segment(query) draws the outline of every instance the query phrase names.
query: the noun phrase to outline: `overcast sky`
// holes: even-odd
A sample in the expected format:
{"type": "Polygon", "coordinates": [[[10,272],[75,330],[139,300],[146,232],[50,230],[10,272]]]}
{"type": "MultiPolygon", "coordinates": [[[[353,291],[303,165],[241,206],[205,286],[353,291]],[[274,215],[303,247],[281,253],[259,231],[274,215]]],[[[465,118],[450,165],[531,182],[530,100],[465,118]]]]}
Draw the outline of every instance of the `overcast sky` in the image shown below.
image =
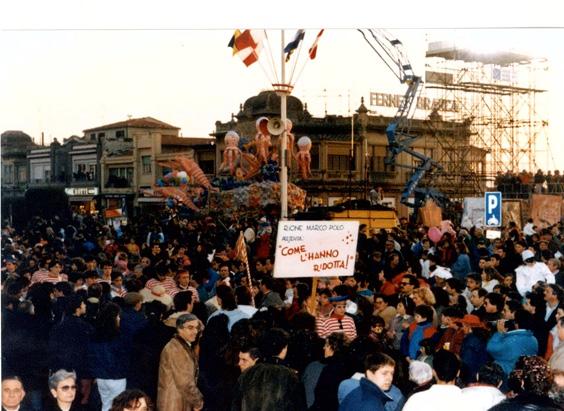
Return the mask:
{"type": "MultiPolygon", "coordinates": [[[[267,27],[275,65],[279,72],[279,28],[285,28],[286,43],[292,38],[296,28],[307,28],[301,54],[295,54],[286,69],[289,77],[296,61],[294,95],[301,99],[315,116],[322,116],[325,109],[330,114],[347,114],[358,107],[362,96],[368,101],[370,91],[402,94],[405,89],[366,44],[354,27],[385,27],[402,41],[417,74],[424,75],[425,53],[429,40],[455,41],[457,45],[486,51],[509,50],[547,58],[549,69],[534,80],[549,91],[538,102],[539,116],[549,121],[549,129],[537,137],[539,161],[552,167],[563,159],[564,123],[560,101],[564,95],[562,44],[564,37],[559,6],[537,0],[535,9],[523,8],[531,2],[517,1],[505,6],[480,0],[469,3],[466,10],[456,10],[453,2],[427,2],[424,10],[419,1],[366,7],[355,1],[340,2],[331,7],[317,2],[221,2],[199,5],[197,11],[176,1],[166,3],[168,7],[141,1],[83,3],[74,1],[49,2],[23,1],[4,6],[0,13],[0,96],[0,130],[23,130],[38,141],[43,131],[48,143],[54,136],[61,140],[89,128],[134,117],[151,116],[179,127],[184,136],[202,137],[213,131],[215,121],[228,121],[246,99],[269,87],[274,79],[266,62],[246,68],[227,46],[234,28],[267,27]],[[320,40],[317,59],[307,60],[307,51],[320,27],[327,29],[320,40]]],[[[264,49],[260,58],[270,57],[269,49],[264,49]]],[[[464,7],[457,1],[456,9],[464,7]]]]}

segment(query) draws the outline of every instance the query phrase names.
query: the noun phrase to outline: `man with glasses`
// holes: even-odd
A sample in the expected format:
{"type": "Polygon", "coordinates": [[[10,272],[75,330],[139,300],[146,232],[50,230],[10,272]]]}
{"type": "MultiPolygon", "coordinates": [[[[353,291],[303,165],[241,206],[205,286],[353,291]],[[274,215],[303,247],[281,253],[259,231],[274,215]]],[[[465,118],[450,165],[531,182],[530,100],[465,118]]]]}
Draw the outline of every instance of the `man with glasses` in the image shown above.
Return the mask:
{"type": "Polygon", "coordinates": [[[176,321],[176,334],[163,349],[160,358],[157,401],[157,407],[159,411],[199,410],[203,409],[203,396],[197,386],[198,368],[198,361],[193,346],[202,328],[200,320],[194,315],[188,313],[178,317],[176,321]]]}
{"type": "Polygon", "coordinates": [[[408,274],[403,276],[400,283],[398,297],[398,302],[402,302],[405,306],[410,304],[405,301],[411,298],[411,294],[412,296],[414,290],[418,287],[418,281],[416,277],[412,275],[408,274]]]}

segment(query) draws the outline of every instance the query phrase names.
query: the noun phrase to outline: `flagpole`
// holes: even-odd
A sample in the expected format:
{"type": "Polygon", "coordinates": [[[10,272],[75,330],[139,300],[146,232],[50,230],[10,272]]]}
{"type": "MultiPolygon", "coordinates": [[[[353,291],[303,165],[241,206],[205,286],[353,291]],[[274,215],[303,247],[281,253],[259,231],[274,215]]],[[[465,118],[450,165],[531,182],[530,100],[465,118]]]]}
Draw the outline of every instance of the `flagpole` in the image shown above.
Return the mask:
{"type": "Polygon", "coordinates": [[[288,180],[286,160],[287,143],[286,126],[287,111],[286,102],[287,92],[284,88],[286,79],[285,78],[285,56],[284,49],[285,45],[284,36],[284,31],[282,28],[281,33],[281,82],[282,86],[279,92],[281,99],[281,120],[283,127],[281,138],[280,159],[281,171],[280,178],[281,190],[280,194],[281,200],[281,220],[287,220],[288,214],[288,198],[287,194],[288,188],[288,180]]]}

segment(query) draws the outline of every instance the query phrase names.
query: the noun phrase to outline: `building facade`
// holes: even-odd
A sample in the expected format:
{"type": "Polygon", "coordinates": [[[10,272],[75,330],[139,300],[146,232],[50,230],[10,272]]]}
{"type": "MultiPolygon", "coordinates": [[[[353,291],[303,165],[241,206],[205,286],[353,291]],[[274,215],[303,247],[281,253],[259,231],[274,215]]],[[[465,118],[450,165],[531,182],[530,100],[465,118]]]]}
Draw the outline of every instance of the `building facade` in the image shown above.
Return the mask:
{"type": "MultiPolygon", "coordinates": [[[[323,117],[313,117],[302,102],[294,96],[287,96],[287,116],[293,123],[292,131],[296,141],[302,136],[308,136],[312,140],[311,157],[311,178],[303,181],[298,174],[296,162],[292,160],[288,179],[308,192],[307,202],[311,205],[331,205],[347,199],[366,199],[370,190],[377,186],[383,187],[386,204],[397,209],[400,215],[407,215],[409,210],[399,203],[401,193],[420,160],[402,152],[396,159],[397,166],[386,165],[385,159],[388,154],[386,128],[393,118],[371,114],[362,101],[353,117],[330,115],[323,117]]],[[[420,138],[411,145],[411,149],[432,158],[444,158],[444,151],[459,147],[466,150],[467,164],[474,168],[477,176],[484,167],[486,151],[468,145],[469,134],[467,124],[460,122],[444,122],[437,113],[432,113],[426,120],[412,120],[411,132],[420,138]]],[[[225,134],[230,130],[234,130],[246,141],[252,140],[256,134],[256,120],[263,116],[270,118],[280,117],[280,98],[274,91],[264,91],[246,100],[229,122],[216,122],[217,154],[216,164],[220,164],[225,134]]],[[[453,185],[452,176],[458,173],[456,162],[442,164],[442,171],[430,173],[421,181],[420,186],[432,186],[453,198],[461,198],[465,195],[476,195],[478,189],[474,180],[463,178],[453,185]]],[[[278,137],[272,136],[274,146],[278,137]]]]}
{"type": "Polygon", "coordinates": [[[100,205],[107,218],[124,218],[135,214],[138,210],[149,208],[153,205],[161,206],[165,199],[147,194],[154,186],[158,178],[162,177],[168,169],[160,165],[181,155],[197,159],[205,172],[212,174],[215,169],[215,138],[191,138],[179,136],[179,128],[150,117],[143,117],[105,125],[84,130],[85,137],[96,138],[100,146],[100,205]]]}

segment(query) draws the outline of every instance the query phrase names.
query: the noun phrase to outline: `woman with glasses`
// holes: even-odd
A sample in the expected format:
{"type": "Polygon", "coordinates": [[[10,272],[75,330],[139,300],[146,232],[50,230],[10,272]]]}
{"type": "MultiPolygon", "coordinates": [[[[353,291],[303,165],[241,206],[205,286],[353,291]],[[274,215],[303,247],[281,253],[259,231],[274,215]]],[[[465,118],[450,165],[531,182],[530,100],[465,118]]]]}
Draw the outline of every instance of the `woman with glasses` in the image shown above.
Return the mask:
{"type": "Polygon", "coordinates": [[[72,405],[75,398],[77,389],[76,382],[77,377],[75,372],[61,369],[51,375],[48,380],[48,383],[51,395],[53,396],[54,400],[50,407],[46,407],[48,411],[74,411],[79,409],[75,406],[72,405]]]}

